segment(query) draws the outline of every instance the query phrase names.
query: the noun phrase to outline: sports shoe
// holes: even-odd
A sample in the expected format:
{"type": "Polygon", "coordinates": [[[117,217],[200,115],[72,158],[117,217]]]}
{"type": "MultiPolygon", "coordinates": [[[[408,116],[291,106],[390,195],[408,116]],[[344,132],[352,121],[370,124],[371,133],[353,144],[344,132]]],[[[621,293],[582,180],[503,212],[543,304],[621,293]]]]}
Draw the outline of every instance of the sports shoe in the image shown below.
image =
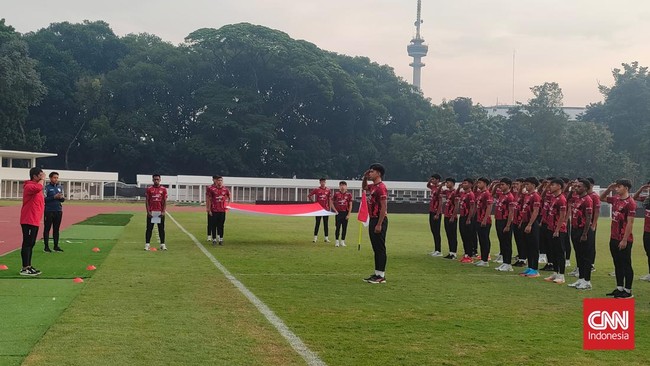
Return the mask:
{"type": "Polygon", "coordinates": [[[312,242],[315,243],[317,243],[317,236],[314,236],[314,238],[312,242]]]}
{"type": "Polygon", "coordinates": [[[386,283],[386,279],[383,277],[379,276],[375,276],[373,280],[368,281],[368,283],[375,284],[381,284],[386,283]]]}
{"type": "Polygon", "coordinates": [[[42,250],[47,253],[52,253],[52,250],[48,247],[46,247],[42,250]]]}
{"type": "Polygon", "coordinates": [[[30,271],[35,275],[40,275],[41,273],[41,271],[33,267],[29,267],[28,270],[30,271]]]}
{"type": "Polygon", "coordinates": [[[503,256],[500,254],[499,254],[494,261],[494,262],[499,263],[503,263],[503,256]]]}
{"type": "Polygon", "coordinates": [[[477,262],[476,261],[475,266],[480,267],[489,267],[489,262],[485,261],[481,261],[483,260],[477,262]]]}
{"type": "Polygon", "coordinates": [[[60,247],[56,246],[53,248],[54,252],[64,252],[60,247]]]}
{"type": "Polygon", "coordinates": [[[551,276],[544,278],[544,281],[551,282],[555,280],[558,276],[558,274],[557,273],[553,273],[551,276]]]}
{"type": "Polygon", "coordinates": [[[345,241],[343,240],[340,241],[340,246],[342,247],[346,247],[345,241]]]}
{"type": "Polygon", "coordinates": [[[526,265],[526,261],[524,260],[518,260],[512,265],[515,267],[524,267],[526,265]]]}
{"type": "Polygon", "coordinates": [[[430,253],[431,256],[436,257],[441,257],[443,256],[442,252],[438,251],[434,251],[430,253]]]}
{"type": "Polygon", "coordinates": [[[457,259],[457,257],[456,253],[451,253],[451,252],[446,256],[443,258],[448,259],[457,259]]]}
{"type": "Polygon", "coordinates": [[[324,242],[329,243],[330,241],[327,236],[324,238],[324,242]]]}
{"type": "Polygon", "coordinates": [[[498,271],[505,272],[510,272],[514,271],[512,265],[504,263],[498,268],[497,269],[498,271]]]}
{"type": "Polygon", "coordinates": [[[336,240],[335,241],[335,247],[339,247],[340,244],[338,243],[340,243],[338,239],[336,240]]]}
{"type": "Polygon", "coordinates": [[[605,294],[605,296],[614,297],[618,294],[625,291],[618,290],[617,288],[612,291],[612,292],[605,294]]]}
{"type": "Polygon", "coordinates": [[[620,291],[618,294],[614,295],[614,298],[624,299],[627,298],[632,298],[634,297],[631,292],[626,291],[624,290],[625,291],[620,291]]]}
{"type": "Polygon", "coordinates": [[[540,277],[540,273],[536,270],[532,269],[526,276],[526,277],[533,278],[540,277]]]}
{"type": "Polygon", "coordinates": [[[579,271],[578,267],[577,267],[572,270],[572,271],[567,274],[570,276],[579,277],[579,271]]]}
{"type": "Polygon", "coordinates": [[[559,284],[564,284],[565,282],[565,278],[563,274],[558,274],[554,280],[553,281],[554,283],[559,284]]]}
{"type": "Polygon", "coordinates": [[[649,281],[650,283],[650,274],[646,274],[648,275],[642,276],[638,279],[644,281],[649,281]]]}
{"type": "Polygon", "coordinates": [[[37,276],[31,272],[29,268],[25,268],[27,269],[21,269],[19,273],[22,276],[37,276]]]}
{"type": "Polygon", "coordinates": [[[160,250],[165,251],[167,250],[167,248],[165,244],[161,244],[160,246],[160,250]]]}
{"type": "Polygon", "coordinates": [[[224,245],[224,241],[222,237],[218,242],[218,245],[222,246],[224,245]]]}
{"type": "Polygon", "coordinates": [[[207,241],[210,242],[212,241],[212,236],[210,235],[207,236],[207,241]]]}
{"type": "Polygon", "coordinates": [[[370,281],[374,280],[377,276],[378,277],[376,274],[372,274],[372,275],[368,277],[363,279],[363,281],[370,283],[370,281]]]}
{"type": "Polygon", "coordinates": [[[467,255],[464,255],[460,261],[462,263],[473,263],[472,259],[467,255]]]}
{"type": "Polygon", "coordinates": [[[610,272],[608,275],[611,277],[615,277],[616,275],[616,273],[614,272],[610,272]]]}
{"type": "Polygon", "coordinates": [[[212,240],[212,245],[215,246],[217,245],[217,240],[215,239],[212,240]]]}
{"type": "Polygon", "coordinates": [[[540,270],[543,271],[554,271],[554,268],[552,263],[548,263],[540,270]]]}
{"type": "Polygon", "coordinates": [[[532,268],[527,268],[527,269],[520,273],[519,272],[519,276],[527,276],[532,270],[532,268]]]}
{"type": "Polygon", "coordinates": [[[145,251],[149,251],[150,248],[150,244],[148,243],[146,243],[144,249],[145,251]]]}
{"type": "Polygon", "coordinates": [[[576,286],[575,287],[576,289],[583,290],[591,290],[592,288],[591,282],[590,281],[586,281],[582,280],[584,281],[582,282],[576,286]]]}
{"type": "Polygon", "coordinates": [[[578,280],[574,282],[567,285],[568,287],[577,288],[577,286],[583,283],[584,281],[585,283],[584,279],[578,279],[578,280]]]}

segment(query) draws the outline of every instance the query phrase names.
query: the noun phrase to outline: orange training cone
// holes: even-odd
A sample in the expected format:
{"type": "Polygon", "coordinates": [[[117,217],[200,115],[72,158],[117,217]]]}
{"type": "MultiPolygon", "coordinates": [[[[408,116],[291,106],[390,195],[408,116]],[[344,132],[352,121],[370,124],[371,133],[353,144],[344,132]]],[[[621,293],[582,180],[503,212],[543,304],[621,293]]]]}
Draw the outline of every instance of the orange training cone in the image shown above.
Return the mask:
{"type": "Polygon", "coordinates": [[[8,270],[8,266],[4,264],[0,264],[0,270],[8,270]]]}
{"type": "Polygon", "coordinates": [[[157,251],[158,249],[154,247],[152,247],[148,250],[153,251],[157,251]]]}
{"type": "Polygon", "coordinates": [[[78,277],[77,277],[73,279],[73,282],[76,283],[82,283],[85,281],[82,278],[78,277]]]}
{"type": "Polygon", "coordinates": [[[96,247],[95,247],[91,250],[94,252],[100,252],[100,248],[96,247]]]}
{"type": "Polygon", "coordinates": [[[96,270],[96,266],[92,265],[88,265],[86,268],[86,270],[93,271],[91,270],[96,270]]]}

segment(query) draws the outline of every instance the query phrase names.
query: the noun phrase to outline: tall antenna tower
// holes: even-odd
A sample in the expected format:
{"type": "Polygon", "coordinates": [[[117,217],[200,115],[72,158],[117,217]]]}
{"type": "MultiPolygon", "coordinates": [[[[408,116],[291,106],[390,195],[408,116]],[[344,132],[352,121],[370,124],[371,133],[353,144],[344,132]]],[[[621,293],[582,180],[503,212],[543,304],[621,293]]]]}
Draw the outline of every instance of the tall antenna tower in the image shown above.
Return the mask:
{"type": "Polygon", "coordinates": [[[421,68],[426,65],[420,60],[427,55],[428,50],[428,46],[424,44],[424,40],[420,34],[420,26],[423,22],[421,19],[421,0],[417,0],[417,18],[415,23],[416,30],[416,34],[407,47],[408,56],[413,57],[413,62],[409,64],[413,69],[413,85],[420,89],[421,87],[421,68]]]}

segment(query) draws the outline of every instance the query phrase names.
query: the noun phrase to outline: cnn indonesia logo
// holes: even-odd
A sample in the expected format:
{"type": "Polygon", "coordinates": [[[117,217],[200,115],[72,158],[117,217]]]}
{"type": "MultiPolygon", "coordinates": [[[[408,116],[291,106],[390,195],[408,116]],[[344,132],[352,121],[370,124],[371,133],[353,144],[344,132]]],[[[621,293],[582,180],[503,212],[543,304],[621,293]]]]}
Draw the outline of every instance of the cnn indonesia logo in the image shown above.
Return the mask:
{"type": "Polygon", "coordinates": [[[634,299],[583,299],[583,348],[587,350],[630,350],[634,349],[634,299]]]}

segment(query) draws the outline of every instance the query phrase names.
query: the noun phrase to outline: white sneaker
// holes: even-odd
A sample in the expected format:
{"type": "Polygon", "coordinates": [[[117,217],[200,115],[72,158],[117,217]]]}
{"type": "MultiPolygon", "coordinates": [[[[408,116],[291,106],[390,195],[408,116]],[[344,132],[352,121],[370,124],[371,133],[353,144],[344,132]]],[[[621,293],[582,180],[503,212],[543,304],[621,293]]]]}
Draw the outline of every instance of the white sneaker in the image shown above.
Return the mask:
{"type": "Polygon", "coordinates": [[[567,274],[570,276],[579,277],[579,270],[577,266],[576,268],[567,274]]]}
{"type": "Polygon", "coordinates": [[[569,287],[575,288],[579,285],[581,285],[584,281],[585,283],[584,279],[578,279],[578,280],[574,282],[567,285],[569,287]]]}
{"type": "Polygon", "coordinates": [[[481,260],[477,262],[476,261],[475,266],[480,267],[489,267],[489,263],[487,261],[483,261],[481,260]]]}
{"type": "Polygon", "coordinates": [[[167,250],[167,248],[165,244],[164,243],[160,245],[160,250],[165,251],[167,250]]]}
{"type": "Polygon", "coordinates": [[[546,281],[551,282],[555,280],[558,276],[558,274],[557,273],[553,273],[553,274],[543,279],[546,281]]]}
{"type": "Polygon", "coordinates": [[[324,238],[324,242],[329,243],[330,241],[327,236],[324,238]]]}
{"type": "Polygon", "coordinates": [[[212,241],[212,236],[210,235],[207,236],[207,241],[210,242],[212,241]]]}
{"type": "Polygon", "coordinates": [[[565,262],[565,267],[567,268],[571,266],[571,264],[570,260],[567,259],[565,262]]]}
{"type": "Polygon", "coordinates": [[[146,243],[144,249],[145,251],[149,251],[150,248],[150,244],[148,243],[146,243]]]}
{"type": "Polygon", "coordinates": [[[346,247],[345,241],[343,240],[340,241],[340,246],[342,247],[346,247]]]}
{"type": "Polygon", "coordinates": [[[494,261],[494,262],[499,263],[503,263],[503,256],[500,254],[499,254],[494,261]]]}
{"type": "Polygon", "coordinates": [[[565,278],[564,274],[558,274],[554,280],[552,281],[555,283],[560,284],[564,284],[565,282],[565,278]]]}
{"type": "Polygon", "coordinates": [[[640,277],[639,280],[645,281],[649,281],[650,283],[650,274],[647,274],[647,275],[640,277]]]}
{"type": "Polygon", "coordinates": [[[582,280],[584,281],[575,287],[575,288],[581,290],[591,290],[592,288],[591,282],[590,281],[586,281],[582,280]]]}
{"type": "Polygon", "coordinates": [[[502,264],[496,268],[495,269],[495,270],[500,271],[501,271],[505,264],[502,264]]]}
{"type": "Polygon", "coordinates": [[[339,240],[336,240],[335,243],[335,247],[339,247],[339,242],[340,244],[339,240]]]}
{"type": "Polygon", "coordinates": [[[313,243],[316,243],[317,241],[317,236],[314,236],[313,243]]]}
{"type": "Polygon", "coordinates": [[[503,267],[500,271],[505,272],[512,272],[513,270],[513,268],[511,264],[505,264],[504,262],[503,267]]]}
{"type": "Polygon", "coordinates": [[[540,254],[539,256],[538,263],[543,264],[544,264],[548,263],[547,256],[546,254],[540,254]]]}
{"type": "Polygon", "coordinates": [[[443,256],[442,252],[438,251],[434,251],[430,253],[431,256],[436,257],[441,257],[443,256]]]}
{"type": "Polygon", "coordinates": [[[616,276],[615,272],[610,272],[609,275],[611,277],[615,277],[616,276]]]}

